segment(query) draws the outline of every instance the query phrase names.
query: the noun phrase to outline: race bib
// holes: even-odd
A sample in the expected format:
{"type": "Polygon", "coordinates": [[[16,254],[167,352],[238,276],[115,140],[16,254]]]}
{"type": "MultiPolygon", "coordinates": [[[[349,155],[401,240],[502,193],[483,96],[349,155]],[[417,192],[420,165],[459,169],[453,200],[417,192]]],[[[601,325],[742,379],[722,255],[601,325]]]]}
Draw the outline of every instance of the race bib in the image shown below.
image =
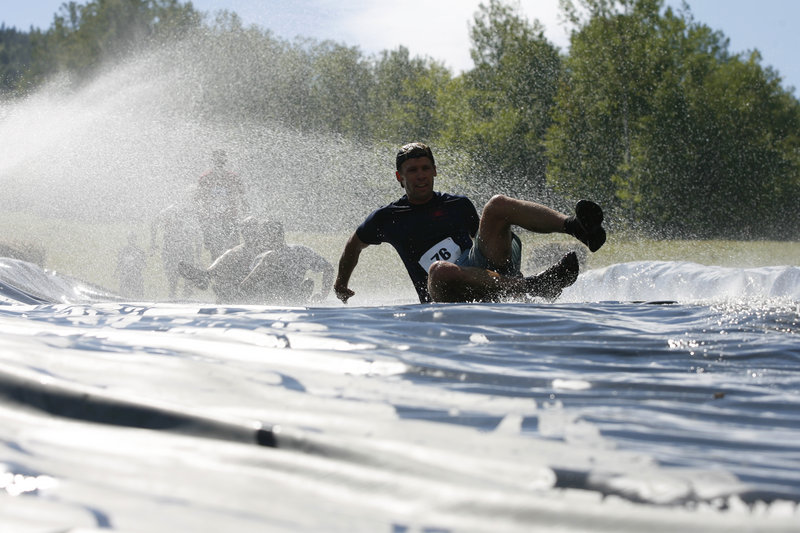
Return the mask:
{"type": "Polygon", "coordinates": [[[448,237],[433,246],[426,252],[422,255],[418,262],[423,269],[427,271],[433,262],[443,260],[441,261],[455,262],[460,256],[462,252],[461,248],[454,242],[452,238],[448,237]]]}

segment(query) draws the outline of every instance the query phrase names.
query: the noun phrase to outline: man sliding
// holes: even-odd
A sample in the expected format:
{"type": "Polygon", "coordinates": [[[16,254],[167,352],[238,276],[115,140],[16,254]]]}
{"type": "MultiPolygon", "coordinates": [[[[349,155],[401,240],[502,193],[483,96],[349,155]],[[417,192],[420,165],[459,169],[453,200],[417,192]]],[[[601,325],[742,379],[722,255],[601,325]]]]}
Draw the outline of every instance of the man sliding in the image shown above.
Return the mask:
{"type": "Polygon", "coordinates": [[[396,157],[396,178],[406,194],[398,200],[371,213],[348,240],[340,259],[334,289],[338,298],[346,303],[355,293],[347,286],[362,251],[368,246],[388,242],[397,250],[413,283],[421,302],[451,302],[490,301],[527,296],[540,297],[552,300],[558,297],[563,289],[576,281],[580,269],[575,252],[567,253],[559,262],[538,275],[523,278],[521,271],[521,241],[510,229],[514,225],[539,233],[563,232],[572,235],[588,246],[593,253],[606,241],[602,209],[595,203],[585,200],[578,202],[575,216],[570,217],[538,203],[497,195],[491,198],[479,217],[472,202],[467,197],[434,191],[434,178],[437,174],[432,149],[421,143],[411,143],[402,147],[396,157]]]}

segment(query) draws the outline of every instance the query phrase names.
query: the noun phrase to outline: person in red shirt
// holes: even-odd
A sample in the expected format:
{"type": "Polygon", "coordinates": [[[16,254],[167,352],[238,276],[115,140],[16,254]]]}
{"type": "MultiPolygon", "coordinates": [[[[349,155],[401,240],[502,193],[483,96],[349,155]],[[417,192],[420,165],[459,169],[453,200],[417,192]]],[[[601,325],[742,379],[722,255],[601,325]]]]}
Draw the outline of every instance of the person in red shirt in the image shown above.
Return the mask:
{"type": "Polygon", "coordinates": [[[213,162],[213,168],[200,177],[195,197],[198,216],[203,234],[204,245],[211,255],[213,261],[225,251],[238,243],[237,230],[238,221],[244,218],[249,210],[243,182],[238,175],[226,170],[227,160],[227,153],[223,150],[214,150],[212,154],[213,162]]]}

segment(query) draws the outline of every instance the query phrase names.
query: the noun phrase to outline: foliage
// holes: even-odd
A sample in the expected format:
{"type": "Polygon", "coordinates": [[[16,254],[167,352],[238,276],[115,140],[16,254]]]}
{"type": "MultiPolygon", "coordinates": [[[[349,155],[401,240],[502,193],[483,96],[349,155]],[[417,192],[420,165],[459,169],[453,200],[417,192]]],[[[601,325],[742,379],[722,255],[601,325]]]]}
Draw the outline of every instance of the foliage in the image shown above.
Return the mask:
{"type": "Polygon", "coordinates": [[[398,144],[403,144],[415,140],[430,142],[438,136],[439,122],[435,117],[443,90],[450,79],[450,73],[444,66],[434,61],[417,57],[412,58],[407,48],[401,46],[394,50],[382,52],[372,67],[373,82],[370,89],[368,105],[366,110],[370,133],[373,138],[398,144]]]}
{"type": "Polygon", "coordinates": [[[450,85],[446,99],[447,105],[440,119],[442,129],[441,140],[446,144],[462,148],[473,155],[473,159],[481,162],[482,174],[495,171],[537,188],[544,184],[546,161],[542,140],[551,120],[550,115],[556,93],[561,61],[558,51],[544,36],[544,27],[537,21],[530,23],[513,8],[497,0],[490,0],[488,5],[481,4],[470,31],[472,46],[471,53],[475,68],[450,85]]]}
{"type": "Polygon", "coordinates": [[[366,137],[368,132],[365,117],[367,112],[369,81],[370,75],[369,68],[359,49],[327,41],[310,47],[311,69],[314,74],[310,86],[308,107],[314,112],[308,113],[313,129],[320,130],[327,129],[335,133],[344,134],[358,138],[366,137]]]}
{"type": "Polygon", "coordinates": [[[23,75],[31,63],[32,46],[31,41],[31,34],[19,31],[15,28],[7,28],[3,23],[0,27],[0,93],[7,93],[18,88],[23,75]]]}
{"type": "Polygon", "coordinates": [[[451,174],[459,174],[459,186],[471,192],[480,184],[493,191],[540,196],[550,188],[567,198],[590,197],[604,206],[611,221],[667,236],[793,238],[800,233],[800,102],[782,87],[778,73],[762,65],[759,53],[730,54],[726,36],[694,21],[687,6],[678,12],[665,8],[663,0],[561,0],[563,15],[575,26],[567,56],[546,40],[540,21],[529,21],[504,0],[490,0],[480,5],[470,27],[472,70],[454,74],[433,58],[412,57],[405,46],[369,57],[356,47],[331,41],[283,40],[261,27],[245,27],[236,13],[220,11],[212,21],[181,0],[90,0],[62,4],[49,29],[24,32],[0,25],[0,95],[21,94],[62,72],[78,83],[98,75],[101,67],[159,47],[170,51],[160,56],[198,88],[197,94],[173,96],[189,99],[192,117],[201,122],[284,124],[305,133],[333,134],[349,142],[391,144],[420,140],[434,144],[451,174]]]}
{"type": "MultiPolygon", "coordinates": [[[[772,70],[761,67],[758,53],[746,57],[729,54],[724,36],[662,6],[662,0],[582,0],[581,5],[590,17],[572,37],[570,55],[566,62],[567,77],[559,89],[553,125],[547,135],[549,182],[563,194],[593,196],[630,224],[646,225],[654,232],[676,236],[786,237],[800,228],[795,208],[789,207],[798,194],[798,101],[780,87],[780,80],[772,70]]],[[[579,20],[573,2],[564,2],[572,20],[579,20]]]]}
{"type": "Polygon", "coordinates": [[[71,0],[62,4],[48,31],[36,36],[34,43],[34,60],[31,70],[32,77],[39,80],[60,71],[68,71],[79,77],[85,77],[95,72],[104,62],[118,60],[156,39],[164,39],[185,33],[187,29],[197,26],[201,19],[190,2],[182,3],[178,0],[92,0],[83,5],[71,0]]]}
{"type": "MultiPolygon", "coordinates": [[[[608,1],[584,1],[584,5],[592,14],[590,20],[571,38],[571,53],[566,62],[567,79],[562,83],[558,94],[553,126],[547,137],[550,160],[549,181],[556,189],[568,194],[587,194],[608,207],[616,206],[634,193],[620,187],[616,182],[626,185],[630,174],[632,143],[639,118],[648,114],[648,95],[652,89],[661,67],[659,63],[664,54],[653,41],[657,30],[654,24],[658,16],[659,1],[639,2],[637,11],[627,14],[616,13],[608,1]]],[[[575,21],[574,9],[570,2],[567,9],[575,21]]],[[[625,2],[625,6],[630,12],[633,6],[625,2]]]]}

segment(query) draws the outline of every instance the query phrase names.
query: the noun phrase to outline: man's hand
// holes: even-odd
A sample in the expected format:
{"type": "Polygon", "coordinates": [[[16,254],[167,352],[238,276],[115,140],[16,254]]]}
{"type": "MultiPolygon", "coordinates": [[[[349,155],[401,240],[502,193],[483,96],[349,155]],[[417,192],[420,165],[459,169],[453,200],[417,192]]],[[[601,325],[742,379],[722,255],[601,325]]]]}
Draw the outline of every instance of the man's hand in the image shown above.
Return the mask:
{"type": "Polygon", "coordinates": [[[349,298],[355,295],[355,292],[350,289],[346,286],[337,284],[338,285],[334,285],[334,290],[337,297],[339,299],[346,304],[349,298]]]}
{"type": "Polygon", "coordinates": [[[342,302],[346,304],[349,298],[355,295],[355,292],[348,288],[350,277],[357,263],[361,251],[369,245],[360,240],[355,232],[349,239],[346,245],[339,262],[337,276],[333,287],[336,295],[342,302]]]}
{"type": "Polygon", "coordinates": [[[179,261],[178,268],[179,274],[193,285],[202,290],[207,289],[211,278],[211,275],[205,270],[200,269],[183,261],[179,261]]]}
{"type": "Polygon", "coordinates": [[[319,303],[323,303],[325,300],[325,295],[321,294],[315,294],[310,297],[310,303],[319,304],[319,303]]]}

